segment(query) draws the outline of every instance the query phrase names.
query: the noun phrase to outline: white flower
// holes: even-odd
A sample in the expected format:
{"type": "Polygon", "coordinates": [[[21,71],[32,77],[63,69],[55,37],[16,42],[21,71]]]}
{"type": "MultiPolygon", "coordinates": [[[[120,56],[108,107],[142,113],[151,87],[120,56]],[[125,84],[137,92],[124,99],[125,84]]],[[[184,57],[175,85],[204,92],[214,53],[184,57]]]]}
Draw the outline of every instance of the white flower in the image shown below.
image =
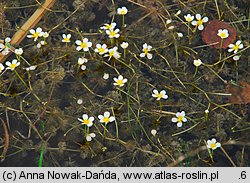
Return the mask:
{"type": "Polygon", "coordinates": [[[196,22],[195,20],[191,22],[192,25],[197,26],[198,26],[199,31],[200,30],[203,30],[204,28],[203,23],[206,23],[208,21],[208,17],[204,17],[202,18],[200,14],[197,14],[195,15],[197,20],[196,22]]]}
{"type": "Polygon", "coordinates": [[[85,50],[85,52],[90,50],[88,49],[92,46],[92,42],[89,42],[87,38],[84,38],[82,41],[78,40],[77,39],[75,43],[79,46],[77,46],[76,50],[79,51],[83,49],[84,52],[85,50]]]}
{"type": "Polygon", "coordinates": [[[184,16],[185,20],[188,22],[189,22],[193,21],[194,17],[193,15],[189,14],[185,15],[184,16]]]}
{"type": "Polygon", "coordinates": [[[209,110],[207,109],[204,111],[207,115],[209,112],[209,110]]]}
{"type": "Polygon", "coordinates": [[[106,111],[105,113],[104,111],[104,115],[98,115],[98,117],[101,123],[103,123],[107,124],[107,123],[115,121],[115,117],[111,116],[110,117],[110,112],[106,111]]]}
{"type": "Polygon", "coordinates": [[[234,51],[234,53],[237,53],[239,49],[242,49],[243,47],[243,43],[242,45],[241,40],[239,40],[234,44],[229,44],[229,48],[231,49],[228,49],[228,52],[230,52],[234,51]]]}
{"type": "Polygon", "coordinates": [[[30,31],[31,35],[27,35],[28,38],[34,38],[34,40],[35,42],[38,38],[43,36],[44,32],[43,33],[42,28],[38,27],[36,30],[32,29],[30,31]]]}
{"type": "Polygon", "coordinates": [[[104,26],[100,27],[100,29],[107,30],[112,30],[116,27],[116,23],[114,22],[110,24],[104,24],[104,26]]]}
{"type": "Polygon", "coordinates": [[[177,36],[181,38],[182,36],[183,38],[183,33],[178,33],[177,31],[177,36]]]}
{"type": "Polygon", "coordinates": [[[175,28],[175,26],[169,26],[168,29],[171,30],[175,28]]]}
{"type": "Polygon", "coordinates": [[[78,118],[79,121],[83,123],[83,124],[89,126],[87,127],[91,127],[93,125],[94,117],[90,116],[92,117],[88,117],[88,115],[87,114],[83,114],[82,116],[82,120],[81,118],[78,118]]]}
{"type": "Polygon", "coordinates": [[[128,47],[128,43],[127,42],[123,42],[119,45],[124,49],[126,49],[128,47]]]}
{"type": "Polygon", "coordinates": [[[77,104],[81,105],[83,102],[83,100],[82,99],[78,99],[77,102],[77,104]]]}
{"type": "Polygon", "coordinates": [[[35,66],[31,66],[23,69],[27,70],[25,71],[32,71],[36,69],[37,67],[37,65],[33,65],[35,66]]]}
{"type": "Polygon", "coordinates": [[[22,55],[23,53],[23,49],[21,48],[17,49],[14,50],[16,51],[14,51],[16,55],[22,55]]]}
{"type": "Polygon", "coordinates": [[[0,64],[0,73],[5,69],[4,65],[1,63],[0,64]]]}
{"type": "Polygon", "coordinates": [[[154,137],[157,133],[158,132],[154,129],[153,130],[152,128],[151,133],[154,137]]]}
{"type": "Polygon", "coordinates": [[[49,33],[47,32],[43,32],[43,37],[45,38],[49,37],[49,33]]]}
{"type": "Polygon", "coordinates": [[[124,86],[124,84],[129,80],[125,78],[124,79],[122,75],[119,75],[118,78],[114,78],[115,83],[114,84],[115,86],[119,86],[120,87],[124,86]]]}
{"type": "Polygon", "coordinates": [[[123,15],[127,14],[128,10],[126,7],[121,7],[123,8],[119,8],[118,7],[117,12],[119,15],[123,15]]]}
{"type": "Polygon", "coordinates": [[[160,94],[158,90],[154,89],[153,92],[152,97],[156,98],[156,100],[160,100],[161,98],[166,99],[168,98],[168,95],[166,95],[166,91],[164,90],[160,91],[160,94]]]}
{"type": "Polygon", "coordinates": [[[37,48],[41,48],[43,46],[47,44],[45,41],[41,41],[37,44],[37,48]]]}
{"type": "Polygon", "coordinates": [[[196,58],[193,62],[193,64],[197,67],[199,67],[202,63],[203,62],[199,59],[196,60],[196,58]]]}
{"type": "Polygon", "coordinates": [[[81,65],[81,70],[86,70],[86,65],[81,65]]]}
{"type": "Polygon", "coordinates": [[[172,122],[176,123],[177,121],[177,127],[182,127],[183,122],[186,122],[187,120],[185,117],[185,113],[183,110],[182,112],[178,112],[176,113],[176,117],[172,118],[172,122]]]}
{"type": "Polygon", "coordinates": [[[61,36],[63,37],[62,42],[69,43],[70,42],[71,34],[66,34],[68,35],[64,34],[61,36]]]}
{"type": "Polygon", "coordinates": [[[142,48],[143,53],[140,54],[140,57],[145,57],[146,55],[148,59],[152,59],[152,54],[148,52],[151,51],[152,47],[152,46],[146,44],[148,43],[144,43],[143,46],[143,50],[142,48]]]}
{"type": "Polygon", "coordinates": [[[98,54],[102,55],[108,52],[107,45],[106,44],[102,44],[101,46],[101,44],[97,44],[95,50],[95,52],[100,53],[98,54]]]}
{"type": "Polygon", "coordinates": [[[120,54],[117,50],[119,49],[116,47],[114,47],[108,50],[109,54],[105,54],[104,57],[109,57],[109,61],[113,56],[115,59],[119,59],[120,58],[120,54]]]}
{"type": "Polygon", "coordinates": [[[178,10],[175,14],[175,16],[177,16],[181,14],[181,10],[178,10]]]}
{"type": "Polygon", "coordinates": [[[238,61],[240,58],[241,57],[237,55],[236,54],[233,58],[234,61],[238,61]]]}
{"type": "Polygon", "coordinates": [[[103,79],[107,80],[109,78],[109,74],[108,73],[104,73],[103,78],[103,79]]]}
{"type": "Polygon", "coordinates": [[[106,32],[109,36],[109,38],[119,38],[120,34],[119,33],[120,30],[118,29],[114,29],[116,30],[106,30],[106,32]]]}
{"type": "Polygon", "coordinates": [[[85,57],[82,57],[78,58],[78,63],[79,65],[83,65],[83,64],[88,62],[88,59],[84,58],[85,57]]]}
{"type": "Polygon", "coordinates": [[[229,35],[228,30],[226,29],[221,30],[223,29],[219,29],[217,35],[223,39],[228,37],[229,35]]]}
{"type": "Polygon", "coordinates": [[[13,59],[12,62],[7,61],[6,64],[6,66],[8,66],[6,69],[14,70],[16,67],[20,65],[20,61],[19,63],[16,59],[13,59]]]}
{"type": "Polygon", "coordinates": [[[166,22],[167,25],[171,23],[173,21],[170,19],[169,18],[166,22]]]}
{"type": "Polygon", "coordinates": [[[89,133],[91,134],[87,134],[86,139],[88,142],[91,141],[93,140],[91,139],[96,137],[96,134],[94,133],[89,133]]]}
{"type": "Polygon", "coordinates": [[[215,150],[217,148],[221,147],[221,143],[215,141],[217,140],[214,138],[210,140],[207,140],[207,148],[212,148],[210,149],[215,150]]]}
{"type": "Polygon", "coordinates": [[[5,39],[5,43],[10,43],[11,39],[12,38],[6,37],[5,39]]]}
{"type": "Polygon", "coordinates": [[[11,49],[10,41],[12,40],[8,37],[6,37],[3,45],[3,43],[0,43],[0,50],[3,55],[7,55],[9,52],[10,47],[11,49]]]}

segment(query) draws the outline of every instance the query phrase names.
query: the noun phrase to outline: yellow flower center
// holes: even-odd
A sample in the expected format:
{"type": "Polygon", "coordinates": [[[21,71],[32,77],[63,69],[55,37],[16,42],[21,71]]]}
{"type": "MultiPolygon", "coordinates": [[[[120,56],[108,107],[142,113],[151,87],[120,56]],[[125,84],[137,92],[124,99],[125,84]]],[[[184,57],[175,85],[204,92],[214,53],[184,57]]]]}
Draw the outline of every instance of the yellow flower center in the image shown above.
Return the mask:
{"type": "Polygon", "coordinates": [[[10,67],[12,69],[14,69],[16,66],[16,64],[11,64],[10,67]]]}
{"type": "Polygon", "coordinates": [[[120,86],[124,83],[123,82],[122,80],[117,80],[117,85],[120,86]]]}
{"type": "Polygon", "coordinates": [[[189,22],[193,20],[192,19],[191,17],[187,17],[186,20],[187,21],[189,22]]]}
{"type": "Polygon", "coordinates": [[[90,120],[88,119],[84,119],[83,122],[83,124],[87,124],[86,125],[90,123],[90,120]]]}
{"type": "Polygon", "coordinates": [[[113,49],[112,51],[110,51],[109,55],[111,58],[114,54],[115,53],[113,49]]]}
{"type": "Polygon", "coordinates": [[[161,99],[163,96],[163,94],[162,93],[158,93],[157,95],[156,93],[156,97],[161,99]]]}
{"type": "Polygon", "coordinates": [[[228,35],[224,32],[221,32],[220,37],[222,38],[226,38],[227,36],[228,35]]]}
{"type": "Polygon", "coordinates": [[[234,45],[232,49],[234,50],[238,50],[239,49],[239,45],[234,45]]]}
{"type": "Polygon", "coordinates": [[[113,36],[113,38],[116,34],[116,32],[114,31],[110,31],[110,36],[113,36]]]}
{"type": "Polygon", "coordinates": [[[105,49],[101,47],[101,48],[98,49],[99,53],[104,53],[105,49]]]}
{"type": "Polygon", "coordinates": [[[211,148],[216,148],[216,144],[214,143],[212,143],[210,144],[211,148]]]}
{"type": "Polygon", "coordinates": [[[67,37],[65,38],[64,39],[65,42],[69,42],[71,40],[67,37]]]}
{"type": "Polygon", "coordinates": [[[87,47],[87,43],[86,42],[82,42],[80,46],[80,47],[84,48],[83,49],[87,47]]]}
{"type": "Polygon", "coordinates": [[[178,122],[182,122],[183,120],[183,116],[178,116],[177,120],[178,122]]]}
{"type": "Polygon", "coordinates": [[[109,117],[104,117],[103,120],[106,124],[107,123],[110,121],[109,117]]]}
{"type": "Polygon", "coordinates": [[[145,48],[144,51],[145,54],[147,55],[149,51],[148,48],[145,48]]]}
{"type": "Polygon", "coordinates": [[[33,35],[34,38],[38,38],[39,37],[39,33],[37,32],[36,31],[33,35]]]}
{"type": "Polygon", "coordinates": [[[197,26],[198,26],[202,25],[204,21],[203,20],[203,19],[197,21],[197,26]]]}
{"type": "Polygon", "coordinates": [[[110,24],[108,24],[104,26],[108,29],[112,29],[112,25],[110,24]]]}
{"type": "Polygon", "coordinates": [[[121,10],[120,14],[123,15],[127,14],[126,13],[126,11],[125,10],[121,10]]]}

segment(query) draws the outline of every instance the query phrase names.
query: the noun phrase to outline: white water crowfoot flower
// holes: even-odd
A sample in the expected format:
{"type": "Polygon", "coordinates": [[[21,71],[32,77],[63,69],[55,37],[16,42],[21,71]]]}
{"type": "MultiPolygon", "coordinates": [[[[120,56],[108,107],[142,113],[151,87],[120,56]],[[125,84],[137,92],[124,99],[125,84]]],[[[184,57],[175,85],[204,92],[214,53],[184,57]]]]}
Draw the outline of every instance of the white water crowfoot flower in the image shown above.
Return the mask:
{"type": "Polygon", "coordinates": [[[197,20],[192,21],[191,24],[198,27],[199,30],[203,30],[204,28],[203,22],[204,23],[208,22],[208,17],[204,17],[202,18],[200,14],[196,14],[195,16],[197,20]]]}
{"type": "Polygon", "coordinates": [[[106,30],[106,34],[109,35],[109,38],[119,38],[120,36],[119,31],[121,30],[118,29],[114,29],[116,30],[106,30]]]}
{"type": "Polygon", "coordinates": [[[75,43],[79,46],[77,46],[76,50],[79,51],[83,49],[84,52],[85,50],[85,52],[90,50],[88,49],[92,46],[92,42],[89,42],[87,38],[84,38],[82,41],[78,40],[77,39],[75,43]]]}
{"type": "Polygon", "coordinates": [[[38,38],[43,36],[44,32],[43,33],[42,28],[38,27],[36,30],[32,29],[30,31],[31,35],[27,35],[28,38],[34,38],[34,40],[35,42],[38,38]]]}
{"type": "Polygon", "coordinates": [[[177,31],[177,35],[179,38],[183,37],[183,33],[179,32],[179,34],[177,31]]]}
{"type": "Polygon", "coordinates": [[[0,64],[0,73],[5,69],[4,65],[1,63],[0,64]]]}
{"type": "Polygon", "coordinates": [[[49,37],[49,33],[47,32],[43,32],[43,36],[44,38],[48,38],[49,37]]]}
{"type": "Polygon", "coordinates": [[[85,57],[82,57],[78,58],[78,63],[79,65],[83,65],[83,64],[88,62],[88,59],[84,58],[85,57]]]}
{"type": "Polygon", "coordinates": [[[95,50],[94,51],[100,54],[101,55],[102,55],[108,52],[107,45],[106,44],[102,44],[101,46],[101,44],[97,44],[95,50]]]}
{"type": "Polygon", "coordinates": [[[106,111],[105,113],[104,111],[104,115],[98,115],[98,117],[101,123],[103,123],[107,124],[107,123],[115,121],[115,117],[111,116],[110,117],[110,112],[106,111]]]}
{"type": "Polygon", "coordinates": [[[119,49],[116,47],[114,47],[108,50],[109,53],[104,55],[104,57],[109,57],[108,61],[109,60],[113,57],[116,59],[119,59],[121,56],[119,52],[117,50],[119,49]]]}
{"type": "Polygon", "coordinates": [[[45,41],[41,41],[37,44],[37,48],[41,48],[43,46],[47,44],[47,42],[45,41]]]}
{"type": "Polygon", "coordinates": [[[129,44],[127,42],[123,42],[119,45],[124,49],[126,49],[127,48],[129,44]]]}
{"type": "Polygon", "coordinates": [[[116,27],[116,23],[114,22],[110,24],[104,24],[104,26],[100,27],[100,29],[105,30],[112,30],[116,27]]]}
{"type": "Polygon", "coordinates": [[[207,148],[212,148],[210,149],[215,150],[217,148],[221,147],[221,143],[215,141],[217,140],[214,138],[210,140],[207,140],[207,148]]]}
{"type": "Polygon", "coordinates": [[[104,73],[103,78],[104,79],[106,80],[109,79],[109,74],[108,73],[104,73]]]}
{"type": "Polygon", "coordinates": [[[237,53],[239,49],[242,49],[243,47],[243,43],[242,45],[241,40],[239,40],[234,44],[229,44],[228,48],[229,46],[228,52],[230,52],[234,51],[234,53],[237,53]]]}
{"type": "Polygon", "coordinates": [[[10,42],[12,40],[8,37],[6,37],[4,43],[0,43],[0,50],[3,55],[7,55],[9,53],[9,49],[11,48],[10,42]]]}
{"type": "Polygon", "coordinates": [[[62,42],[69,43],[70,42],[71,34],[67,34],[66,36],[66,34],[62,34],[62,39],[63,37],[62,42]]]}
{"type": "Polygon", "coordinates": [[[82,120],[81,118],[78,118],[79,121],[83,123],[83,125],[88,125],[86,126],[91,127],[93,125],[94,117],[90,116],[92,117],[88,117],[88,115],[87,114],[83,114],[82,116],[82,120]]]}
{"type": "Polygon", "coordinates": [[[119,15],[123,15],[127,14],[128,10],[126,7],[121,7],[123,8],[119,8],[118,7],[117,12],[119,15]]]}
{"type": "Polygon", "coordinates": [[[197,67],[199,67],[202,63],[203,62],[199,59],[195,60],[194,59],[193,64],[197,67]]]}
{"type": "Polygon", "coordinates": [[[6,62],[6,66],[9,66],[5,69],[9,69],[13,71],[16,67],[20,65],[20,61],[19,63],[16,59],[13,59],[12,62],[8,61],[6,62]]]}
{"type": "Polygon", "coordinates": [[[91,133],[86,135],[86,139],[89,143],[91,141],[93,140],[91,139],[96,137],[96,134],[95,133],[91,133]]]}
{"type": "Polygon", "coordinates": [[[239,55],[235,55],[233,58],[234,61],[238,61],[240,58],[240,56],[239,55]]]}
{"type": "Polygon", "coordinates": [[[17,49],[14,50],[16,51],[14,51],[16,55],[20,55],[19,56],[23,54],[23,49],[21,48],[17,49]]]}
{"type": "Polygon", "coordinates": [[[150,52],[152,48],[152,46],[148,45],[146,44],[148,43],[144,43],[143,46],[143,50],[142,48],[143,53],[140,54],[140,58],[141,56],[142,58],[146,56],[147,56],[148,59],[152,59],[152,54],[148,52],[150,52]]]}
{"type": "Polygon", "coordinates": [[[157,132],[157,130],[153,129],[152,128],[151,133],[153,136],[156,136],[157,132]]]}
{"type": "Polygon", "coordinates": [[[163,90],[159,92],[158,90],[154,89],[153,92],[152,97],[156,98],[156,100],[160,100],[161,98],[166,99],[168,98],[168,95],[166,95],[166,91],[164,90],[163,90]]]}
{"type": "Polygon", "coordinates": [[[185,20],[188,22],[189,22],[193,21],[194,17],[193,15],[189,14],[185,15],[184,16],[185,20]]]}
{"type": "Polygon", "coordinates": [[[32,71],[36,69],[37,67],[37,65],[33,65],[35,66],[31,66],[23,69],[27,70],[25,71],[32,71]]]}
{"type": "Polygon", "coordinates": [[[176,123],[177,121],[177,127],[182,127],[184,121],[185,123],[187,120],[185,117],[185,113],[183,110],[182,112],[178,112],[176,113],[176,117],[172,118],[172,122],[176,123]]]}
{"type": "Polygon", "coordinates": [[[129,80],[125,78],[124,79],[122,75],[119,75],[118,78],[114,78],[115,83],[114,84],[115,86],[119,86],[120,87],[124,86],[124,84],[129,80]]]}
{"type": "Polygon", "coordinates": [[[223,29],[219,29],[217,34],[220,38],[221,36],[221,39],[225,39],[226,38],[229,36],[228,30],[226,29],[221,30],[223,29]]]}

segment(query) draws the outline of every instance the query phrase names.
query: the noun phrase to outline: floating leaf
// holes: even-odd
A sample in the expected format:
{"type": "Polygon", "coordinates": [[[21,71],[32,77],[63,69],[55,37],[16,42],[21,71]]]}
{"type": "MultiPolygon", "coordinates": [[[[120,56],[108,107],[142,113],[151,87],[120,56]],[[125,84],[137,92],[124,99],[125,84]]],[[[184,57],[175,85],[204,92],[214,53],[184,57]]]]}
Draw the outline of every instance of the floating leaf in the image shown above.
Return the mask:
{"type": "Polygon", "coordinates": [[[227,85],[226,90],[228,93],[232,94],[229,98],[229,102],[235,104],[246,104],[250,103],[250,86],[247,82],[243,81],[241,81],[237,83],[233,82],[231,82],[227,85]]]}
{"type": "Polygon", "coordinates": [[[217,35],[219,29],[227,29],[229,33],[229,34],[228,38],[224,39],[223,40],[222,44],[222,48],[225,49],[229,46],[227,45],[234,43],[236,39],[236,31],[232,26],[225,22],[217,20],[212,20],[207,23],[205,28],[202,32],[202,39],[205,43],[214,47],[218,49],[220,48],[220,46],[222,39],[217,35]]]}

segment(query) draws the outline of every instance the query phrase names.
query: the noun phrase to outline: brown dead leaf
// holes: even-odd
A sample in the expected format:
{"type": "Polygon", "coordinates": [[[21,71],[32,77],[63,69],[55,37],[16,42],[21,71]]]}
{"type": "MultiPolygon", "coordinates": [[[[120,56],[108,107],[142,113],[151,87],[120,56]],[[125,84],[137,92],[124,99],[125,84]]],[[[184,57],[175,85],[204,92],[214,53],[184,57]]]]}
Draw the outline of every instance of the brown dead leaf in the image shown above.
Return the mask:
{"type": "Polygon", "coordinates": [[[239,81],[237,85],[229,83],[226,88],[226,92],[233,94],[229,97],[229,102],[235,104],[246,104],[250,103],[250,86],[247,82],[243,81],[239,81]]]}

